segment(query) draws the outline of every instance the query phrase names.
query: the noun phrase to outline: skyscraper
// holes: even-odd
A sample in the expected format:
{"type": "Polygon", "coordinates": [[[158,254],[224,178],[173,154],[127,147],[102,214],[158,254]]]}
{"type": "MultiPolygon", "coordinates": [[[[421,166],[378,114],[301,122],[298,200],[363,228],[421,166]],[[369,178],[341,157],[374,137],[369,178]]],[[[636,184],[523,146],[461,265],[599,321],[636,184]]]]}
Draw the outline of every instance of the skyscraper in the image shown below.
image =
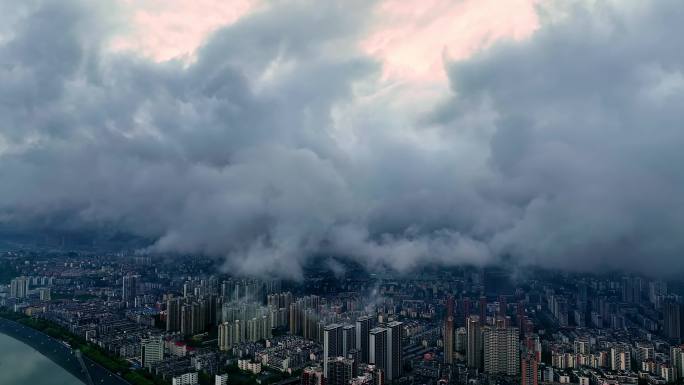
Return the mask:
{"type": "Polygon", "coordinates": [[[643,289],[643,282],[641,278],[637,277],[622,277],[622,298],[623,302],[632,303],[640,303],[643,289]]]}
{"type": "Polygon", "coordinates": [[[388,353],[389,365],[387,371],[387,379],[391,380],[400,378],[403,374],[403,323],[398,321],[393,321],[388,324],[388,329],[389,355],[388,353]]]}
{"type": "Polygon", "coordinates": [[[288,323],[290,334],[296,335],[300,335],[302,332],[302,323],[303,301],[298,301],[296,302],[292,302],[289,307],[289,321],[288,323]]]}
{"type": "Polygon", "coordinates": [[[674,369],[674,375],[676,378],[680,378],[684,377],[684,346],[676,346],[671,348],[670,355],[670,360],[671,364],[674,369]]]}
{"type": "Polygon", "coordinates": [[[132,302],[135,298],[137,294],[137,276],[131,275],[125,275],[122,280],[123,281],[122,286],[122,298],[124,302],[132,302]]]}
{"type": "Polygon", "coordinates": [[[480,297],[479,302],[479,320],[481,325],[484,326],[487,322],[486,315],[487,317],[487,297],[483,295],[483,296],[480,297]]]}
{"type": "Polygon", "coordinates": [[[326,385],[348,385],[351,380],[354,376],[354,372],[353,370],[354,364],[353,360],[346,358],[342,357],[330,358],[328,364],[328,369],[329,373],[326,379],[326,385]]]}
{"type": "Polygon", "coordinates": [[[166,327],[166,331],[171,332],[176,332],[181,330],[181,298],[172,298],[167,301],[167,310],[166,327]]]}
{"type": "Polygon", "coordinates": [[[159,362],[163,360],[164,346],[161,336],[151,337],[141,340],[141,361],[144,368],[149,368],[155,363],[159,362]]]}
{"type": "Polygon", "coordinates": [[[482,368],[482,336],[479,317],[472,315],[467,320],[467,350],[466,354],[467,366],[471,368],[482,368]]]}
{"type": "Polygon", "coordinates": [[[356,346],[360,353],[360,361],[363,363],[369,363],[369,339],[370,331],[373,325],[373,318],[370,316],[365,316],[359,318],[356,322],[356,346]]]}
{"type": "Polygon", "coordinates": [[[185,336],[189,336],[198,334],[205,330],[205,313],[202,307],[199,303],[194,302],[194,303],[185,304],[181,306],[181,326],[180,331],[185,336]]]}
{"type": "Polygon", "coordinates": [[[342,332],[343,339],[342,344],[342,350],[341,355],[346,357],[349,352],[356,349],[356,334],[355,329],[356,329],[354,325],[344,325],[342,332]]]}
{"type": "Polygon", "coordinates": [[[360,353],[357,349],[353,349],[349,351],[348,351],[345,357],[353,360],[353,372],[355,376],[358,375],[359,371],[359,359],[360,353]]]}
{"type": "Polygon", "coordinates": [[[216,374],[214,384],[217,385],[228,385],[228,374],[226,373],[222,374],[216,374]]]}
{"type": "Polygon", "coordinates": [[[21,276],[23,277],[18,277],[12,280],[10,286],[10,298],[26,298],[28,294],[29,286],[29,278],[21,276]]]}
{"type": "Polygon", "coordinates": [[[457,309],[456,326],[461,327],[465,327],[467,323],[467,320],[470,315],[471,311],[471,305],[470,298],[466,297],[461,300],[460,304],[457,309]]]}
{"type": "Polygon", "coordinates": [[[300,385],[324,385],[326,384],[322,368],[318,367],[308,367],[303,369],[300,380],[300,385]]]}
{"type": "Polygon", "coordinates": [[[617,371],[621,371],[628,370],[630,367],[631,360],[630,347],[627,345],[619,344],[614,346],[610,350],[610,366],[611,370],[617,371]]]}
{"type": "Polygon", "coordinates": [[[224,322],[218,326],[218,345],[220,350],[225,351],[229,349],[233,344],[236,338],[235,333],[235,325],[230,322],[224,322]]]}
{"type": "Polygon", "coordinates": [[[623,277],[622,280],[622,298],[623,302],[632,303],[634,298],[633,294],[634,290],[633,289],[632,281],[631,277],[623,277]]]}
{"type": "Polygon", "coordinates": [[[575,354],[583,354],[585,355],[590,353],[590,343],[588,338],[586,337],[578,337],[573,343],[573,350],[575,354]]]}
{"type": "Polygon", "coordinates": [[[455,343],[454,350],[460,353],[466,353],[467,347],[467,332],[465,327],[460,327],[456,330],[455,335],[455,339],[454,337],[455,343]]]}
{"type": "Polygon", "coordinates": [[[662,298],[667,295],[667,283],[663,281],[659,280],[655,281],[649,283],[648,288],[648,293],[649,301],[658,309],[661,305],[662,298]]]}
{"type": "Polygon", "coordinates": [[[453,296],[449,295],[446,300],[446,316],[444,324],[444,337],[443,341],[444,345],[444,363],[449,364],[453,364],[454,334],[454,300],[453,296]]]}
{"type": "Polygon", "coordinates": [[[325,327],[323,333],[323,353],[324,375],[327,379],[329,376],[329,362],[333,359],[342,356],[343,346],[343,325],[339,324],[332,324],[325,327]]]}
{"type": "Polygon", "coordinates": [[[668,302],[663,305],[663,333],[666,338],[675,343],[682,343],[684,335],[683,324],[683,319],[684,307],[682,304],[675,302],[668,302]]]}
{"type": "Polygon", "coordinates": [[[506,297],[500,294],[499,298],[498,303],[499,301],[497,316],[499,317],[503,317],[505,318],[507,314],[507,304],[506,297]]]}
{"type": "Polygon", "coordinates": [[[538,362],[534,356],[535,355],[530,354],[522,358],[521,363],[521,385],[538,385],[538,362]]]}
{"type": "Polygon", "coordinates": [[[377,327],[370,330],[369,337],[369,363],[384,371],[387,376],[388,356],[388,329],[381,327],[377,327]]]}
{"type": "Polygon", "coordinates": [[[495,326],[484,327],[483,334],[484,372],[492,374],[504,374],[510,376],[514,376],[518,374],[519,365],[520,359],[519,354],[520,346],[518,329],[513,327],[506,327],[504,321],[495,326]]]}
{"type": "Polygon", "coordinates": [[[402,376],[403,372],[403,322],[394,321],[387,324],[387,327],[378,327],[371,330],[369,342],[370,346],[369,361],[385,373],[385,378],[391,381],[402,376]]]}
{"type": "Polygon", "coordinates": [[[213,325],[211,326],[217,325],[217,313],[218,297],[212,294],[208,294],[202,301],[204,305],[205,315],[204,317],[206,326],[213,325]]]}

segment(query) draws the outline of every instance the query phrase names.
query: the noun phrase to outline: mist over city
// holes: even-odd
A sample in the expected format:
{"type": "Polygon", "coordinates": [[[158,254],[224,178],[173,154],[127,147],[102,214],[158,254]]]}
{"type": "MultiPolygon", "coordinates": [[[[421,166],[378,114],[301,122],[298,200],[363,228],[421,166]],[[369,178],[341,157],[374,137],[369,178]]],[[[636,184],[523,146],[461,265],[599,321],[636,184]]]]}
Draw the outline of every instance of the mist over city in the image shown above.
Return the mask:
{"type": "Polygon", "coordinates": [[[684,6],[680,1],[583,0],[0,0],[0,346],[13,355],[0,355],[0,384],[210,384],[257,385],[663,384],[684,382],[684,45],[684,6]]]}
{"type": "Polygon", "coordinates": [[[146,25],[128,26],[154,10],[128,10],[126,2],[31,1],[2,4],[2,128],[0,132],[0,222],[5,232],[115,232],[144,239],[141,252],[197,254],[225,259],[228,270],[301,278],[301,266],[320,254],[337,255],[369,266],[405,271],[433,263],[450,266],[498,264],[504,256],[522,265],[588,270],[624,269],[652,274],[680,274],[684,223],[681,113],[681,6],[676,2],[508,2],[504,5],[438,4],[418,10],[436,25],[422,26],[402,9],[402,2],[257,2],[229,24],[212,27],[192,50],[167,59],[154,56],[163,46],[163,31],[145,31],[146,25]],[[493,18],[491,31],[471,31],[455,22],[454,31],[421,31],[445,24],[440,7],[466,18],[463,23],[487,23],[486,17],[466,8],[480,6],[513,12],[503,27],[493,18]],[[150,33],[162,34],[159,44],[140,49],[150,33]],[[435,45],[433,53],[420,45],[435,45]]]}

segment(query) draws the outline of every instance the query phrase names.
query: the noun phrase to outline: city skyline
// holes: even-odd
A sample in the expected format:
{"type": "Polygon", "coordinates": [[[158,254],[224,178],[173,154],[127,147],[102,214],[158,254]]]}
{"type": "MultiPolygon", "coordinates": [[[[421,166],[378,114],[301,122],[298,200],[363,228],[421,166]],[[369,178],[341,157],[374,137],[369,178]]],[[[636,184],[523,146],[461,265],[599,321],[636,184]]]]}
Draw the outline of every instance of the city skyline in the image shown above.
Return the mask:
{"type": "Polygon", "coordinates": [[[0,381],[1,385],[684,385],[684,143],[684,3],[673,0],[0,0],[0,381]]]}
{"type": "Polygon", "coordinates": [[[425,269],[410,276],[399,274],[360,274],[351,270],[343,274],[317,269],[308,270],[304,282],[234,276],[216,272],[210,259],[198,257],[161,258],[122,253],[101,255],[75,252],[43,253],[16,251],[0,253],[0,259],[15,278],[0,284],[0,331],[32,346],[87,384],[91,382],[81,369],[94,360],[104,365],[101,371],[86,369],[96,384],[100,379],[119,384],[211,384],[228,379],[237,385],[271,384],[332,385],[489,384],[565,384],[588,385],[595,383],[654,384],[676,383],[684,378],[684,280],[663,281],[638,275],[569,273],[556,270],[536,270],[521,278],[504,269],[466,267],[425,269]],[[55,356],[45,344],[65,350],[55,356]]]}

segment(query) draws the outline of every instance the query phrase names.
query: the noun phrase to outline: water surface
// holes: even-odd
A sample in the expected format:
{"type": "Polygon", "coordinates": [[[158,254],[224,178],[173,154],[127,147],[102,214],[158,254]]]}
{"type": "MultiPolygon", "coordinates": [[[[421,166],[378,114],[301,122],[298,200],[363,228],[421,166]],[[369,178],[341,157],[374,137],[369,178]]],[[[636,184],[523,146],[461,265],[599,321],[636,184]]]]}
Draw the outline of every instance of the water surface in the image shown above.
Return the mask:
{"type": "Polygon", "coordinates": [[[6,335],[0,333],[0,384],[5,385],[84,385],[80,380],[29,346],[6,335]]]}

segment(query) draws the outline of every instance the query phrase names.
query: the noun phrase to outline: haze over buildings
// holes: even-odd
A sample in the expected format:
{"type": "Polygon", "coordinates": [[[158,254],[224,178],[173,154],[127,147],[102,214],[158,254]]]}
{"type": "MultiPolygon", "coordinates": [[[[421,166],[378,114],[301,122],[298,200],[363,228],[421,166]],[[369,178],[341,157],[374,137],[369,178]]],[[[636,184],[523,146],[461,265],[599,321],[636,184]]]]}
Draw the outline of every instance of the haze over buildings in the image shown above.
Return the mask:
{"type": "Polygon", "coordinates": [[[679,1],[402,1],[279,1],[201,2],[202,12],[177,2],[67,1],[0,2],[0,232],[5,240],[55,238],[60,246],[74,239],[103,239],[114,244],[137,238],[140,253],[206,255],[225,260],[224,271],[302,279],[302,267],[322,255],[355,261],[369,268],[407,272],[424,265],[528,265],[588,271],[621,269],[659,275],[681,274],[684,266],[684,191],[682,118],[684,54],[679,48],[684,16],[679,1]]]}
{"type": "MultiPolygon", "coordinates": [[[[118,385],[557,385],[682,384],[684,373],[684,2],[665,0],[0,0],[0,332],[27,344],[87,384],[118,385]]],[[[0,368],[22,385],[33,382],[24,374],[42,370],[28,365],[0,368]]]]}

